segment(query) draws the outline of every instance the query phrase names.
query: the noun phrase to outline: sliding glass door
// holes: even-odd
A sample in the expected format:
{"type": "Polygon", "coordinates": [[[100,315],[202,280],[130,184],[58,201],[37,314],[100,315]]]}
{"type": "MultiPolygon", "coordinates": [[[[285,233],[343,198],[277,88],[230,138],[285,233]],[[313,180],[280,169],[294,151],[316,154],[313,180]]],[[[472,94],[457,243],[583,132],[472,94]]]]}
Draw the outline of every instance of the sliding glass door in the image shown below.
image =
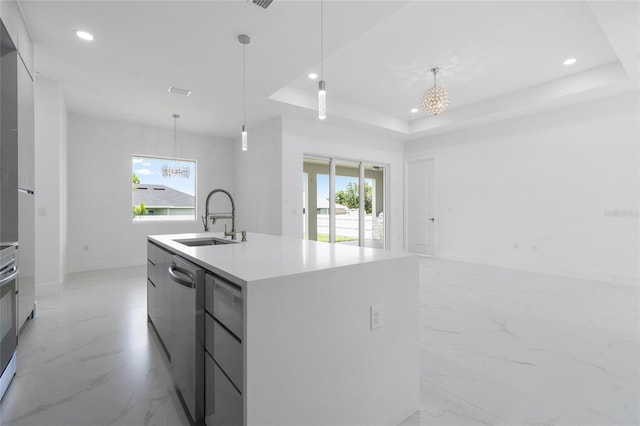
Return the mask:
{"type": "Polygon", "coordinates": [[[335,242],[344,244],[359,245],[359,231],[360,227],[359,206],[359,163],[350,161],[338,160],[334,160],[336,164],[335,179],[335,242]]]}
{"type": "Polygon", "coordinates": [[[381,248],[385,248],[385,189],[386,169],[384,166],[369,164],[364,164],[365,174],[365,211],[366,209],[365,223],[364,246],[368,247],[381,248]]]}
{"type": "Polygon", "coordinates": [[[304,238],[317,241],[355,245],[385,249],[385,218],[384,211],[386,194],[385,175],[386,166],[362,161],[308,156],[304,158],[303,170],[304,238]]]}

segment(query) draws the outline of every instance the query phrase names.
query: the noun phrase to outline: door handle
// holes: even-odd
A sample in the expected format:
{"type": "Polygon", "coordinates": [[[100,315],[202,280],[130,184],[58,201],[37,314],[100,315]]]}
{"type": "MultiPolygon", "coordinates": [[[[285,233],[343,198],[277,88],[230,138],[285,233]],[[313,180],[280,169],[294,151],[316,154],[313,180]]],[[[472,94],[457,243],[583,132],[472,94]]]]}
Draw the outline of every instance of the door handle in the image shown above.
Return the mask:
{"type": "Polygon", "coordinates": [[[435,217],[434,219],[433,217],[429,219],[432,223],[433,222],[435,221],[435,217]]]}

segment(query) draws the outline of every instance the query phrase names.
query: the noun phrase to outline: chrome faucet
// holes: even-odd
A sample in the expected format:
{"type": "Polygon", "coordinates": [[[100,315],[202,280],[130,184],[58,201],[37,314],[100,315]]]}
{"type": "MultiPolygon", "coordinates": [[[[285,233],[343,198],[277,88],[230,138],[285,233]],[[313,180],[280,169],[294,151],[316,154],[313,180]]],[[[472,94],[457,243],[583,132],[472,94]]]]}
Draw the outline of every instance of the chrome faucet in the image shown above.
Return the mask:
{"type": "Polygon", "coordinates": [[[233,199],[229,192],[223,189],[215,189],[209,193],[206,199],[205,214],[202,218],[204,226],[204,231],[207,232],[209,231],[209,227],[208,222],[210,218],[212,224],[215,224],[216,219],[232,219],[231,231],[227,232],[225,223],[225,227],[224,236],[231,236],[231,239],[236,240],[235,219],[235,204],[233,199]],[[209,213],[209,203],[211,198],[214,194],[220,192],[221,192],[227,195],[231,203],[232,209],[231,214],[225,213],[226,214],[209,213]]]}

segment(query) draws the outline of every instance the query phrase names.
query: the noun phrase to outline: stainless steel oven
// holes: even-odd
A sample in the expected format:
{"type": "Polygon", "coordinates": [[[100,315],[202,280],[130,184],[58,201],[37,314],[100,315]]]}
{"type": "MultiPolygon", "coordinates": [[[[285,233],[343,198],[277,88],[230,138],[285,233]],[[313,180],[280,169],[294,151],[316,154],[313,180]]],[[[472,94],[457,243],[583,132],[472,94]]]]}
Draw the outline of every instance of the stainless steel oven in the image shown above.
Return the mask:
{"type": "Polygon", "coordinates": [[[2,373],[0,376],[0,398],[1,400],[16,371],[16,354],[17,340],[16,325],[17,321],[16,302],[16,291],[18,274],[17,261],[16,263],[17,251],[14,245],[0,246],[0,366],[2,373]]]}

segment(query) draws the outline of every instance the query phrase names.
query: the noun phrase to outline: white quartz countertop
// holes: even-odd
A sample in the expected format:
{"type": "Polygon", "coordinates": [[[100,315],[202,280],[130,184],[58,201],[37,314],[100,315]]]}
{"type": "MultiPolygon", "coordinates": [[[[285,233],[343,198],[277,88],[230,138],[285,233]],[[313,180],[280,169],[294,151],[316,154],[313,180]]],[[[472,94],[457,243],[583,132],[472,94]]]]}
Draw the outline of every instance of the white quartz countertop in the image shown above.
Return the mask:
{"type": "Polygon", "coordinates": [[[240,234],[236,244],[189,247],[174,240],[194,239],[211,237],[229,239],[221,233],[204,232],[199,233],[156,235],[149,235],[149,240],[158,244],[209,270],[241,284],[259,280],[289,275],[306,273],[326,269],[412,256],[400,251],[390,251],[339,244],[331,244],[250,232],[247,235],[247,242],[240,242],[240,234]]]}

